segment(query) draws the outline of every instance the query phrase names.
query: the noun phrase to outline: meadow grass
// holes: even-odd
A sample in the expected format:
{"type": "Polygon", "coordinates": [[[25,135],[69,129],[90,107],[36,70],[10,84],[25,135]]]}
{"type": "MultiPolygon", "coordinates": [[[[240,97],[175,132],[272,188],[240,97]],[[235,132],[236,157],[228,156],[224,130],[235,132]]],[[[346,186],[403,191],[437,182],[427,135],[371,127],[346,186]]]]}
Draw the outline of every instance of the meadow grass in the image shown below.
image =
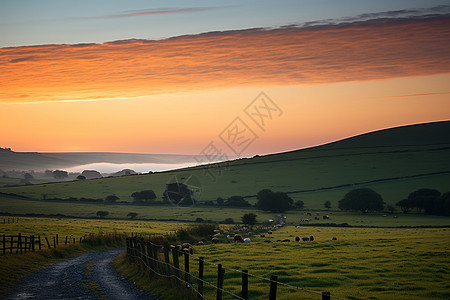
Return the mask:
{"type": "MultiPolygon", "coordinates": [[[[100,204],[52,202],[32,201],[0,197],[0,214],[5,212],[14,215],[38,214],[49,215],[62,215],[76,217],[97,219],[98,224],[107,224],[101,222],[96,215],[96,211],[108,211],[109,215],[105,219],[110,220],[111,218],[129,220],[128,213],[133,212],[138,213],[138,218],[144,220],[168,220],[185,222],[186,221],[193,222],[198,218],[220,222],[228,218],[232,219],[237,223],[241,222],[241,217],[247,213],[257,213],[257,221],[262,223],[272,219],[277,220],[277,213],[266,212],[252,208],[238,208],[202,206],[180,207],[169,205],[100,204]]],[[[329,223],[341,224],[346,223],[350,225],[357,226],[397,227],[406,226],[450,226],[450,217],[416,214],[388,214],[383,218],[384,213],[372,213],[364,215],[358,212],[351,212],[319,210],[313,210],[303,211],[295,210],[284,213],[287,223],[300,224],[300,219],[310,219],[310,223],[322,224],[329,223]],[[324,220],[322,215],[329,215],[330,220],[324,220]],[[320,220],[315,220],[316,216],[320,220]]],[[[0,217],[0,227],[2,221],[0,217]]]]}
{"type": "MultiPolygon", "coordinates": [[[[448,299],[450,295],[450,233],[449,229],[411,229],[335,228],[304,227],[298,228],[288,226],[274,232],[269,239],[275,240],[289,238],[291,242],[270,244],[261,242],[261,237],[251,237],[255,242],[248,244],[224,244],[195,246],[195,256],[203,256],[210,264],[205,264],[205,279],[215,284],[217,269],[216,264],[221,263],[226,268],[224,288],[236,294],[240,294],[241,274],[232,270],[248,269],[249,273],[269,279],[271,275],[277,275],[279,282],[319,292],[328,291],[334,296],[353,299],[448,299]],[[296,235],[301,236],[315,236],[314,242],[293,242],[296,235]],[[338,237],[335,242],[331,237],[338,237]]],[[[276,299],[320,299],[319,295],[279,285],[276,299]]],[[[251,299],[267,299],[270,285],[267,281],[252,277],[248,280],[251,299]]],[[[195,273],[198,269],[196,262],[191,262],[191,270],[195,273]]],[[[214,289],[207,289],[213,299],[214,289]]],[[[182,269],[184,261],[180,260],[182,269]]]]}
{"type": "MultiPolygon", "coordinates": [[[[304,200],[307,209],[323,209],[323,204],[327,199],[332,203],[332,207],[337,208],[338,201],[349,191],[355,188],[354,184],[389,178],[397,178],[390,181],[382,181],[363,184],[357,187],[369,187],[380,193],[387,204],[393,205],[406,197],[411,192],[420,188],[433,188],[446,193],[450,176],[450,162],[447,158],[450,154],[450,150],[442,145],[433,146],[410,146],[378,148],[342,149],[327,148],[323,149],[310,149],[247,159],[241,159],[218,165],[221,172],[216,174],[218,180],[212,180],[210,173],[219,170],[210,165],[208,173],[203,167],[196,167],[167,172],[92,180],[42,184],[27,186],[0,188],[0,192],[18,194],[37,199],[49,198],[58,198],[65,199],[70,197],[99,199],[112,194],[117,195],[121,201],[132,202],[131,193],[152,188],[161,202],[165,186],[176,176],[180,182],[192,175],[198,180],[199,191],[196,195],[200,201],[215,201],[218,197],[227,198],[234,195],[255,196],[259,190],[267,188],[276,191],[291,192],[290,196],[295,200],[304,200]],[[341,184],[349,186],[327,190],[316,190],[323,188],[340,186],[341,184]],[[407,176],[430,174],[434,175],[415,177],[407,176]],[[296,191],[315,190],[311,192],[298,192],[296,191]]],[[[254,202],[256,198],[247,198],[254,202]]]]}

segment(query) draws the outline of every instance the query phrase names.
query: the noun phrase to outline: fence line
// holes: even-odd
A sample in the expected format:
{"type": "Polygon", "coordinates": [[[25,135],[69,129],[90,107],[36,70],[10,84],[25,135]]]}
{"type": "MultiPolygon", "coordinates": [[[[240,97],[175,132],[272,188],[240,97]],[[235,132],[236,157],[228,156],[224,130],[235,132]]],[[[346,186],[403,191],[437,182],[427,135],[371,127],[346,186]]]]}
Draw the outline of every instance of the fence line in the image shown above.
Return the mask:
{"type": "Polygon", "coordinates": [[[273,276],[269,279],[249,273],[245,270],[240,271],[232,268],[224,267],[222,265],[207,261],[202,257],[198,257],[185,251],[181,251],[173,246],[171,246],[166,242],[162,245],[156,244],[143,238],[134,237],[126,238],[126,249],[128,258],[131,262],[138,263],[146,269],[150,270],[153,275],[176,280],[177,284],[184,284],[191,289],[193,293],[197,295],[199,299],[205,299],[203,292],[203,286],[206,285],[217,290],[216,300],[221,300],[224,293],[236,299],[248,300],[248,276],[264,281],[268,282],[270,286],[269,300],[276,300],[276,296],[277,286],[282,286],[300,291],[311,293],[321,296],[322,300],[337,299],[343,300],[344,298],[333,296],[328,292],[321,292],[279,282],[277,276],[273,276]],[[236,272],[242,274],[242,297],[223,288],[224,275],[226,271],[236,272]],[[203,263],[217,267],[217,284],[210,283],[203,278],[203,263]],[[198,276],[189,271],[189,257],[199,262],[198,276]],[[182,255],[185,257],[184,270],[179,266],[178,257],[182,255]],[[164,254],[164,261],[159,259],[159,250],[163,250],[164,254]],[[197,281],[197,289],[194,285],[191,281],[197,281]],[[172,252],[172,263],[170,263],[170,252],[172,252]]]}
{"type": "Polygon", "coordinates": [[[47,248],[55,248],[60,245],[76,244],[77,242],[82,243],[83,240],[85,240],[86,236],[78,238],[79,240],[72,236],[65,236],[66,239],[60,240],[58,233],[49,240],[48,237],[44,237],[45,241],[45,244],[40,235],[23,235],[20,233],[17,235],[8,235],[4,234],[0,235],[0,253],[4,255],[9,254],[23,254],[29,252],[35,252],[36,249],[41,250],[46,244],[47,248]]]}

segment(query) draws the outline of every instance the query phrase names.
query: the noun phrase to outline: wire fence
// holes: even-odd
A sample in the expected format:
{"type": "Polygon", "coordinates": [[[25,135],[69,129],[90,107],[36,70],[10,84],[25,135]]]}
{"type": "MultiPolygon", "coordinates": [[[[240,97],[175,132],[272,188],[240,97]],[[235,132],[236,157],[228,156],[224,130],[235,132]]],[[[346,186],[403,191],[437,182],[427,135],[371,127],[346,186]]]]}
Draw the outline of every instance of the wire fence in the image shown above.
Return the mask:
{"type": "Polygon", "coordinates": [[[269,300],[275,300],[277,296],[277,291],[278,287],[288,288],[293,295],[297,298],[301,297],[300,293],[308,293],[324,300],[335,299],[345,299],[334,296],[325,291],[321,292],[298,286],[288,284],[278,281],[278,277],[274,275],[269,278],[267,278],[250,273],[246,270],[239,270],[223,266],[222,264],[208,261],[201,257],[193,255],[188,247],[184,247],[169,245],[168,242],[155,243],[147,239],[140,237],[132,237],[126,239],[126,246],[127,256],[130,262],[138,264],[149,271],[151,275],[175,281],[177,286],[184,286],[189,289],[200,299],[213,299],[215,293],[215,299],[219,300],[223,299],[224,295],[232,299],[249,299],[249,293],[259,293],[261,296],[261,286],[269,285],[269,292],[268,296],[269,300]],[[227,271],[227,279],[231,280],[234,286],[224,289],[224,280],[227,271]],[[253,290],[249,290],[249,278],[258,281],[251,283],[260,288],[257,291],[253,290]],[[212,267],[216,269],[214,272],[208,272],[205,276],[205,267],[212,267]],[[236,282],[240,276],[240,288],[236,288],[236,282]],[[180,263],[180,257],[184,258],[180,263]],[[192,261],[197,263],[191,265],[192,261]]]}

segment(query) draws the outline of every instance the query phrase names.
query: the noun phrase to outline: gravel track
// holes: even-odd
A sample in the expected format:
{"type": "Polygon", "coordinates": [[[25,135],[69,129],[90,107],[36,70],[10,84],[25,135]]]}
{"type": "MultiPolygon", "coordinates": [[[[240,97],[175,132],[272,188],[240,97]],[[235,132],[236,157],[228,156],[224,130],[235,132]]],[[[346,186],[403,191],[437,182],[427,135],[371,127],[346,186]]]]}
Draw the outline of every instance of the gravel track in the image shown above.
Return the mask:
{"type": "Polygon", "coordinates": [[[136,285],[121,277],[116,271],[111,261],[124,250],[122,249],[86,253],[81,255],[58,262],[38,271],[34,272],[22,280],[4,299],[95,299],[109,299],[113,300],[142,299],[159,300],[159,298],[139,289],[136,285]]]}

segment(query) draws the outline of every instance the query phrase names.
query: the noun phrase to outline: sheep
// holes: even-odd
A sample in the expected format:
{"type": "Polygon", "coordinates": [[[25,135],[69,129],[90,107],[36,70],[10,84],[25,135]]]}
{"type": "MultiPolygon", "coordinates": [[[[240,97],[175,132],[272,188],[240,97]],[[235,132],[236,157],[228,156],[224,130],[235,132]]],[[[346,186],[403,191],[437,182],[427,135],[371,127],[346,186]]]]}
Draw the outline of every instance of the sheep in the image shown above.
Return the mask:
{"type": "Polygon", "coordinates": [[[273,241],[269,240],[264,240],[265,243],[273,243],[273,241]]]}
{"type": "Polygon", "coordinates": [[[219,239],[217,237],[213,237],[211,241],[214,245],[215,244],[219,243],[219,239]]]}
{"type": "Polygon", "coordinates": [[[260,237],[265,237],[265,234],[261,234],[260,237]]]}
{"type": "Polygon", "coordinates": [[[309,239],[310,241],[314,241],[314,237],[311,235],[309,239]]]}
{"type": "Polygon", "coordinates": [[[302,241],[309,241],[309,238],[307,237],[302,237],[302,241]]]}
{"type": "Polygon", "coordinates": [[[246,238],[242,240],[244,241],[242,242],[246,243],[250,243],[251,242],[250,238],[246,238]]]}
{"type": "Polygon", "coordinates": [[[296,242],[299,242],[300,241],[300,237],[298,236],[296,236],[295,239],[296,242]]]}
{"type": "Polygon", "coordinates": [[[290,242],[290,239],[285,239],[283,240],[281,241],[283,242],[290,242]]]}
{"type": "Polygon", "coordinates": [[[235,244],[237,242],[243,242],[243,239],[241,235],[237,234],[235,234],[234,237],[235,244]]]}
{"type": "Polygon", "coordinates": [[[337,238],[335,237],[333,237],[332,240],[337,240],[337,238]]]}
{"type": "Polygon", "coordinates": [[[315,217],[315,220],[320,220],[320,218],[319,217],[315,217]]]}
{"type": "Polygon", "coordinates": [[[323,218],[324,219],[330,219],[328,215],[324,215],[323,218]]]}
{"type": "Polygon", "coordinates": [[[272,234],[272,231],[268,231],[267,234],[272,234]]]}
{"type": "Polygon", "coordinates": [[[204,242],[203,241],[199,241],[198,240],[197,245],[204,245],[204,242]]]}

